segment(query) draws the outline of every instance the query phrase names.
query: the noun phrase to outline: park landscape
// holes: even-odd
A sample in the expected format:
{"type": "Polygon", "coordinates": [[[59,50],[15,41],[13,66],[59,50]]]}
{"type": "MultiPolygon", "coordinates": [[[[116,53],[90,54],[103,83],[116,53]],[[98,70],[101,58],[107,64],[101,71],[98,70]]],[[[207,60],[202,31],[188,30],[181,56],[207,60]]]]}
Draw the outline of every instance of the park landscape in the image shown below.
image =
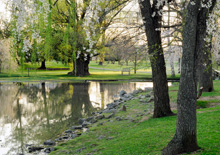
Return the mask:
{"type": "Polygon", "coordinates": [[[220,154],[220,144],[219,140],[220,132],[220,87],[218,66],[219,62],[219,13],[220,1],[200,0],[119,0],[27,0],[8,0],[1,3],[0,34],[0,102],[1,106],[0,117],[2,130],[0,134],[0,154],[88,154],[112,154],[161,154],[165,155],[188,154],[220,154]]]}

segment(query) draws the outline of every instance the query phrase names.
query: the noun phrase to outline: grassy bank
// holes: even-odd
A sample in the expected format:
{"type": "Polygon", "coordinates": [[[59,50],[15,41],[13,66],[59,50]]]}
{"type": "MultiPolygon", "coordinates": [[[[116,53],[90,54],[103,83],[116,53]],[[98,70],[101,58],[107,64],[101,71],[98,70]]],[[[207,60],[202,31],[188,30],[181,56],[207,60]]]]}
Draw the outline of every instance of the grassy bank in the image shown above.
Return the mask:
{"type": "MultiPolygon", "coordinates": [[[[52,152],[51,155],[81,154],[83,155],[90,154],[113,155],[130,155],[161,154],[161,151],[172,138],[175,132],[176,124],[176,116],[153,119],[152,116],[152,111],[153,103],[144,104],[137,99],[126,102],[127,110],[126,112],[120,111],[112,118],[110,120],[104,119],[100,121],[90,128],[89,132],[85,133],[81,136],[65,143],[63,143],[56,147],[56,151],[52,152]],[[115,120],[117,117],[126,118],[133,118],[128,120],[124,119],[120,121],[115,120]]],[[[215,91],[211,93],[203,93],[203,96],[198,101],[197,119],[198,119],[197,125],[198,131],[198,143],[201,149],[196,152],[190,154],[206,154],[213,155],[220,154],[220,144],[219,140],[220,134],[220,106],[217,104],[220,103],[219,93],[220,93],[220,81],[214,81],[215,87],[215,91]],[[216,100],[209,100],[211,95],[216,100]],[[204,102],[207,104],[200,104],[204,102]]],[[[170,88],[171,101],[173,105],[177,96],[178,86],[177,84],[170,88]]]]}

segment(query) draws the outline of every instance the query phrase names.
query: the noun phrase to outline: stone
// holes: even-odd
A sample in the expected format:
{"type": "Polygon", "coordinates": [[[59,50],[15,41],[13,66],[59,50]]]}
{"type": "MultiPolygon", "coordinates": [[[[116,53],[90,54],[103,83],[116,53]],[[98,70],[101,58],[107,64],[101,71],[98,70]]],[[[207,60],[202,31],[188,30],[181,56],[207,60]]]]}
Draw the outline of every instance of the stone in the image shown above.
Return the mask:
{"type": "Polygon", "coordinates": [[[145,97],[148,98],[152,96],[150,94],[146,94],[145,97]]]}
{"type": "Polygon", "coordinates": [[[49,153],[55,150],[55,148],[53,147],[49,148],[47,148],[43,151],[46,153],[49,153]]]}
{"type": "Polygon", "coordinates": [[[63,136],[62,139],[68,139],[70,137],[66,136],[63,136]]]}
{"type": "Polygon", "coordinates": [[[71,134],[71,138],[74,139],[75,138],[79,136],[76,134],[71,134]]]}
{"type": "Polygon", "coordinates": [[[106,137],[102,135],[97,138],[100,140],[101,140],[105,138],[106,137]]]}
{"type": "Polygon", "coordinates": [[[111,137],[111,136],[107,138],[107,140],[111,140],[115,137],[111,137]]]}
{"type": "Polygon", "coordinates": [[[52,140],[48,140],[46,141],[42,144],[47,145],[51,146],[49,145],[55,145],[55,142],[52,140]]]}
{"type": "Polygon", "coordinates": [[[75,130],[76,129],[82,129],[83,128],[81,124],[80,126],[73,126],[70,128],[75,130]]]}
{"type": "Polygon", "coordinates": [[[97,152],[99,150],[97,149],[93,149],[92,152],[97,152]]]}
{"type": "Polygon", "coordinates": [[[152,91],[151,90],[149,94],[152,96],[154,95],[154,92],[152,91]]]}
{"type": "Polygon", "coordinates": [[[121,111],[122,111],[126,112],[126,108],[127,109],[125,105],[123,105],[120,110],[121,111]]]}
{"type": "Polygon", "coordinates": [[[86,147],[82,147],[84,148],[77,149],[76,152],[79,153],[86,149],[86,147]]]}
{"type": "Polygon", "coordinates": [[[145,102],[147,101],[143,99],[140,99],[139,101],[144,103],[145,102]]]}
{"type": "Polygon", "coordinates": [[[106,116],[106,119],[108,119],[112,118],[115,114],[116,113],[111,113],[110,115],[106,116]]]}
{"type": "Polygon", "coordinates": [[[153,88],[146,87],[144,91],[149,92],[150,90],[151,92],[153,88]]]}
{"type": "Polygon", "coordinates": [[[153,102],[154,101],[154,97],[152,95],[148,100],[147,102],[150,103],[148,102],[153,102]]]}
{"type": "Polygon", "coordinates": [[[45,148],[41,147],[31,146],[29,147],[28,148],[28,152],[31,153],[37,151],[39,151],[45,148]]]}
{"type": "Polygon", "coordinates": [[[63,139],[60,137],[56,139],[54,140],[56,141],[61,141],[63,139]]]}
{"type": "Polygon", "coordinates": [[[72,130],[66,130],[65,133],[72,133],[72,130]]]}
{"type": "Polygon", "coordinates": [[[124,90],[121,90],[120,93],[120,97],[125,95],[126,94],[128,93],[124,90]]]}
{"type": "Polygon", "coordinates": [[[128,94],[124,94],[123,97],[128,98],[131,96],[128,94]]]}
{"type": "Polygon", "coordinates": [[[103,115],[99,115],[94,118],[98,120],[105,118],[105,116],[103,115]]]}
{"type": "Polygon", "coordinates": [[[102,123],[99,123],[99,125],[104,125],[104,122],[100,122],[102,123]]]}
{"type": "Polygon", "coordinates": [[[122,118],[118,116],[118,117],[115,118],[115,120],[120,121],[122,120],[122,118]]]}
{"type": "Polygon", "coordinates": [[[116,108],[117,105],[115,103],[111,103],[106,105],[108,109],[112,109],[116,108]]]}
{"type": "Polygon", "coordinates": [[[127,116],[125,119],[125,120],[129,120],[133,118],[129,117],[131,116],[127,116]]]}
{"type": "Polygon", "coordinates": [[[135,90],[134,89],[133,94],[138,94],[139,92],[139,90],[135,90]]]}
{"type": "Polygon", "coordinates": [[[102,112],[105,113],[116,113],[116,109],[106,109],[102,112]]]}
{"type": "Polygon", "coordinates": [[[82,127],[89,127],[87,126],[91,125],[91,123],[86,121],[84,121],[82,125],[82,127]]]}
{"type": "Polygon", "coordinates": [[[84,120],[88,122],[89,122],[94,119],[93,115],[92,117],[89,117],[84,120]]]}
{"type": "Polygon", "coordinates": [[[85,120],[84,118],[79,118],[78,121],[78,122],[81,126],[85,120]]]}
{"type": "Polygon", "coordinates": [[[89,146],[94,147],[98,146],[98,144],[92,144],[89,146]]]}
{"type": "Polygon", "coordinates": [[[90,120],[90,124],[91,122],[92,124],[97,122],[97,119],[93,118],[94,119],[90,120]]]}

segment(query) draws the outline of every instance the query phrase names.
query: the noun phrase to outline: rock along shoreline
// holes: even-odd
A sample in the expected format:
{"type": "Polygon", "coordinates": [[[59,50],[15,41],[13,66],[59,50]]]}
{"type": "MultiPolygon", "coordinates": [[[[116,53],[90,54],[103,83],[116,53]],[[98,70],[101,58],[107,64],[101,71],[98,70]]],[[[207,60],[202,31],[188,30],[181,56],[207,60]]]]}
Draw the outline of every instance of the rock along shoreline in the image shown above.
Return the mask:
{"type": "MultiPolygon", "coordinates": [[[[75,138],[80,136],[85,133],[89,133],[89,128],[95,126],[99,125],[103,125],[103,122],[99,123],[99,121],[105,119],[106,122],[111,122],[114,117],[115,121],[128,120],[132,122],[136,122],[135,118],[129,117],[123,117],[115,116],[115,114],[121,111],[122,111],[126,112],[127,106],[127,101],[131,100],[138,99],[141,104],[148,104],[152,102],[153,102],[154,98],[152,90],[152,88],[145,88],[145,90],[139,89],[129,93],[123,90],[121,90],[119,95],[119,99],[115,100],[111,103],[107,104],[105,109],[95,112],[92,113],[92,116],[85,118],[79,118],[78,121],[78,125],[71,126],[68,130],[64,131],[59,137],[54,140],[49,139],[44,142],[42,146],[26,145],[28,153],[44,153],[46,154],[51,152],[55,150],[55,148],[54,147],[62,142],[67,142],[67,141],[75,138]],[[143,95],[139,94],[144,92],[149,92],[143,95]]],[[[152,110],[152,108],[150,108],[146,110],[141,114],[139,115],[142,116],[150,114],[152,110]]],[[[81,150],[77,150],[78,153],[84,149],[86,148],[81,148],[81,150]]],[[[103,138],[104,137],[100,136],[99,139],[103,138]]],[[[107,137],[110,139],[113,137],[107,137]]],[[[24,154],[20,154],[18,155],[22,155],[24,154]]]]}

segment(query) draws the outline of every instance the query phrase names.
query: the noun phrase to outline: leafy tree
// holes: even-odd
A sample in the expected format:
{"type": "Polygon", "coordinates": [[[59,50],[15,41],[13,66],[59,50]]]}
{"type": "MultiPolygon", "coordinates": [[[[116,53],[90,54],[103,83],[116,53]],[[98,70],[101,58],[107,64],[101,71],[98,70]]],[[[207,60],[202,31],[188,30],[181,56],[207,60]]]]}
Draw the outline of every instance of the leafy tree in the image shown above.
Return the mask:
{"type": "Polygon", "coordinates": [[[84,0],[82,1],[59,1],[54,5],[52,19],[56,20],[55,24],[56,23],[65,27],[64,29],[66,34],[63,40],[65,43],[66,51],[66,55],[69,59],[69,55],[71,55],[74,68],[73,73],[75,75],[80,76],[89,75],[89,70],[88,65],[91,57],[98,55],[98,51],[104,51],[105,47],[101,44],[102,36],[106,30],[106,29],[111,23],[113,19],[120,11],[125,5],[128,0],[118,1],[111,1],[107,0],[101,1],[84,0]],[[71,52],[73,54],[67,54],[71,52]]]}

